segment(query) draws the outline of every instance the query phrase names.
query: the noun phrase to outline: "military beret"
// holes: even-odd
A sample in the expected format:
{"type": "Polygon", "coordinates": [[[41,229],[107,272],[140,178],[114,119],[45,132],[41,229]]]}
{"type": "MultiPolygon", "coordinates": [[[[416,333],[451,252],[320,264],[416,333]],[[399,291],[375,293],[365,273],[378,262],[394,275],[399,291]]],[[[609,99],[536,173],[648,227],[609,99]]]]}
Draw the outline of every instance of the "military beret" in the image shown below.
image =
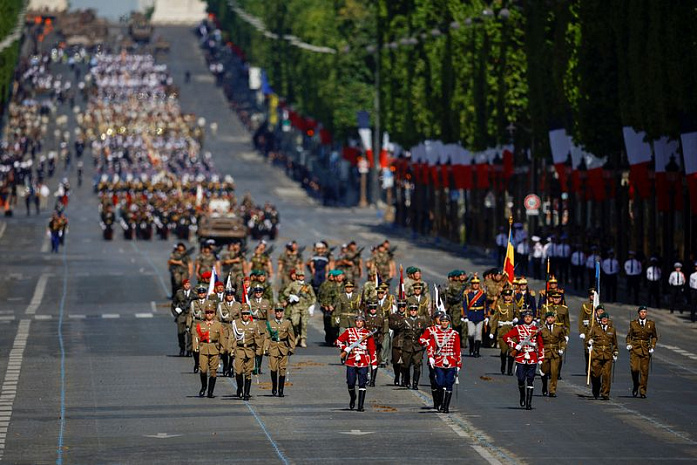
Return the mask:
{"type": "Polygon", "coordinates": [[[545,318],[552,316],[552,317],[556,317],[556,315],[553,311],[549,311],[545,313],[545,318]]]}
{"type": "Polygon", "coordinates": [[[406,272],[407,274],[411,274],[415,272],[416,271],[416,267],[412,266],[408,266],[410,267],[407,267],[406,272]]]}
{"type": "Polygon", "coordinates": [[[604,306],[603,304],[599,304],[596,308],[596,312],[598,310],[603,310],[604,312],[605,308],[604,310],[604,306]]]}
{"type": "Polygon", "coordinates": [[[337,276],[337,270],[330,270],[328,274],[330,276],[337,276]]]}
{"type": "Polygon", "coordinates": [[[212,273],[209,271],[207,271],[203,273],[202,272],[201,276],[203,279],[207,279],[210,280],[212,273]]]}
{"type": "Polygon", "coordinates": [[[448,278],[459,277],[459,274],[460,276],[459,270],[451,270],[447,275],[448,278]]]}
{"type": "Polygon", "coordinates": [[[646,311],[648,310],[647,307],[642,305],[643,306],[638,307],[638,308],[637,312],[641,312],[642,310],[646,311]]]}
{"type": "Polygon", "coordinates": [[[336,276],[343,275],[344,273],[344,271],[342,270],[335,270],[336,276]]]}
{"type": "Polygon", "coordinates": [[[610,314],[608,312],[604,312],[600,317],[601,319],[608,318],[608,319],[610,318],[610,314]]]}
{"type": "Polygon", "coordinates": [[[187,278],[188,279],[184,279],[182,282],[183,285],[191,283],[189,282],[191,281],[187,278]]]}
{"type": "Polygon", "coordinates": [[[250,272],[250,276],[258,276],[264,273],[263,272],[262,270],[253,270],[250,272]]]}
{"type": "Polygon", "coordinates": [[[461,276],[466,276],[467,274],[465,270],[458,270],[458,275],[461,276]]]}
{"type": "Polygon", "coordinates": [[[215,283],[215,287],[222,286],[226,285],[224,283],[220,281],[216,281],[215,283]]]}
{"type": "Polygon", "coordinates": [[[413,269],[412,273],[421,272],[421,269],[417,267],[413,267],[413,269]]]}

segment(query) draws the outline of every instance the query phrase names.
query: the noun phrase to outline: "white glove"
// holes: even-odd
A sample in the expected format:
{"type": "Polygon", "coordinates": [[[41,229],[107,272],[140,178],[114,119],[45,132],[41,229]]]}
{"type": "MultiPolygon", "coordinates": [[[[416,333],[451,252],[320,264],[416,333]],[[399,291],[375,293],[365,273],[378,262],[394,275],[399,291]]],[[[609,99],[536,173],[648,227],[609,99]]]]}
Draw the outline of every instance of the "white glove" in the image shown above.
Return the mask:
{"type": "Polygon", "coordinates": [[[309,315],[312,316],[314,315],[315,309],[315,303],[308,308],[309,315]]]}
{"type": "Polygon", "coordinates": [[[617,356],[614,356],[613,354],[613,361],[617,361],[617,356]]]}
{"type": "Polygon", "coordinates": [[[540,376],[545,376],[544,371],[543,373],[541,369],[540,371],[540,376]]]}
{"type": "Polygon", "coordinates": [[[520,351],[522,348],[523,347],[519,344],[518,343],[515,347],[516,352],[517,351],[520,351]]]}
{"type": "Polygon", "coordinates": [[[345,347],[343,351],[347,353],[347,354],[350,353],[351,349],[350,347],[345,347]]]}
{"type": "Polygon", "coordinates": [[[629,343],[626,347],[626,348],[628,351],[632,349],[633,346],[630,344],[629,343]]]}
{"type": "Polygon", "coordinates": [[[584,338],[585,340],[586,335],[582,333],[580,335],[579,333],[579,338],[583,340],[584,338]]]}
{"type": "Polygon", "coordinates": [[[565,336],[565,342],[567,342],[567,344],[569,340],[569,336],[565,336]]]}
{"type": "Polygon", "coordinates": [[[461,320],[466,323],[469,322],[468,318],[464,318],[464,319],[461,320]]]}
{"type": "Polygon", "coordinates": [[[560,350],[562,349],[558,350],[558,354],[561,355],[565,354],[564,353],[564,350],[560,350]]]}
{"type": "Polygon", "coordinates": [[[180,307],[176,307],[175,310],[175,311],[177,314],[181,314],[182,313],[182,309],[180,307]]]}
{"type": "Polygon", "coordinates": [[[649,349],[649,354],[652,354],[654,351],[654,349],[652,348],[649,349]]]}
{"type": "Polygon", "coordinates": [[[537,365],[542,365],[543,364],[543,360],[539,360],[537,363],[539,364],[537,365]]]}
{"type": "Polygon", "coordinates": [[[515,324],[520,320],[516,317],[517,318],[513,318],[512,322],[515,324]]]}
{"type": "Polygon", "coordinates": [[[429,365],[433,368],[435,365],[435,359],[433,357],[429,357],[429,365]]]}
{"type": "Polygon", "coordinates": [[[489,338],[493,340],[494,338],[494,334],[490,333],[489,336],[489,338]]]}
{"type": "Polygon", "coordinates": [[[485,317],[484,324],[488,324],[489,322],[489,318],[487,317],[486,319],[485,317]]]}
{"type": "Polygon", "coordinates": [[[299,297],[298,296],[294,294],[290,294],[288,299],[290,303],[296,303],[300,301],[299,297]]]}

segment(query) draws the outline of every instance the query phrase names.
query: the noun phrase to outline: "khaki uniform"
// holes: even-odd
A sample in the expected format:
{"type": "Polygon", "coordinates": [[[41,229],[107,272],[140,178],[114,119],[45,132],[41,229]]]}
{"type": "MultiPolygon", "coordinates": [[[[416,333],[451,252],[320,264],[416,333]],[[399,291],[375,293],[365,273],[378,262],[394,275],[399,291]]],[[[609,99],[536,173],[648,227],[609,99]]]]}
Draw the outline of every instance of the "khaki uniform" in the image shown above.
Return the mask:
{"type": "MultiPolygon", "coordinates": [[[[222,275],[227,278],[229,275],[232,284],[237,288],[241,287],[244,276],[244,270],[245,258],[243,254],[239,251],[227,250],[222,257],[222,275]]],[[[227,282],[226,278],[225,282],[227,282]]]]}
{"type": "Polygon", "coordinates": [[[336,328],[332,322],[332,315],[334,303],[340,292],[338,284],[336,281],[325,280],[318,288],[317,299],[323,314],[323,323],[325,334],[325,344],[329,345],[333,345],[338,335],[336,333],[336,328]]]}
{"type": "Polygon", "coordinates": [[[381,362],[381,350],[387,319],[382,316],[378,313],[372,315],[368,312],[365,317],[365,328],[374,333],[373,335],[376,351],[376,357],[379,365],[381,362]]]}
{"type": "Polygon", "coordinates": [[[274,318],[263,322],[266,330],[265,347],[264,351],[269,357],[269,367],[271,372],[278,372],[278,376],[285,376],[287,368],[289,357],[294,351],[296,344],[296,340],[292,325],[289,320],[278,320],[274,318]]]}
{"type": "Polygon", "coordinates": [[[431,316],[430,305],[430,299],[422,294],[419,296],[413,295],[407,298],[407,307],[414,304],[418,305],[418,316],[423,318],[426,320],[430,320],[431,316]]]}
{"type": "Polygon", "coordinates": [[[546,321],[545,324],[541,324],[541,328],[540,332],[543,342],[544,355],[543,362],[540,368],[543,374],[543,395],[547,394],[547,382],[549,379],[549,394],[553,396],[556,394],[557,383],[563,355],[558,352],[566,350],[566,331],[563,326],[555,324],[551,325],[551,331],[546,321]]]}
{"type": "Polygon", "coordinates": [[[170,265],[169,269],[171,276],[171,281],[173,292],[181,288],[183,280],[189,278],[189,270],[190,256],[185,252],[181,253],[176,250],[171,253],[169,260],[182,261],[182,265],[170,265]]]}
{"type": "Polygon", "coordinates": [[[578,328],[579,334],[583,334],[587,337],[590,330],[592,320],[593,316],[593,304],[590,302],[584,302],[580,310],[578,318],[578,328]]]}
{"type": "Polygon", "coordinates": [[[302,344],[307,338],[307,324],[310,317],[309,311],[309,307],[315,304],[317,300],[314,291],[309,283],[301,283],[298,281],[294,281],[285,289],[279,300],[282,302],[287,302],[287,313],[293,325],[294,333],[300,338],[302,344]],[[298,302],[291,302],[291,295],[298,298],[298,302]]]}
{"type": "Polygon", "coordinates": [[[551,305],[547,306],[547,310],[541,314],[541,319],[546,311],[551,311],[555,313],[556,318],[555,325],[562,326],[565,331],[566,335],[570,334],[570,325],[569,310],[567,305],[559,304],[561,305],[551,305]]]}
{"type": "Polygon", "coordinates": [[[656,326],[654,321],[645,318],[643,326],[638,319],[631,321],[629,331],[626,337],[626,343],[632,346],[629,351],[630,355],[630,368],[634,386],[633,395],[638,394],[642,396],[646,396],[647,385],[651,355],[648,349],[655,349],[658,337],[656,326]]]}
{"type": "Polygon", "coordinates": [[[360,293],[364,302],[371,300],[375,300],[377,297],[377,287],[375,283],[374,279],[372,280],[368,280],[364,285],[360,293]]]}
{"type": "Polygon", "coordinates": [[[389,316],[389,328],[393,331],[392,344],[392,362],[395,375],[395,385],[399,384],[399,380],[401,373],[401,367],[404,362],[402,354],[402,349],[404,341],[405,323],[405,313],[401,313],[398,311],[389,316]]]}
{"type": "Polygon", "coordinates": [[[414,367],[415,378],[418,382],[418,377],[417,373],[420,369],[422,364],[425,347],[420,344],[419,339],[428,325],[428,321],[424,318],[420,316],[414,318],[407,316],[404,320],[404,327],[402,345],[402,358],[404,363],[403,367],[407,371],[412,364],[414,367]]]}
{"type": "Polygon", "coordinates": [[[355,323],[354,319],[360,312],[360,293],[354,291],[350,296],[344,292],[341,292],[338,297],[334,305],[333,318],[333,324],[339,327],[339,334],[342,334],[346,329],[355,327],[355,323]]]}
{"type": "Polygon", "coordinates": [[[193,337],[194,345],[194,351],[199,352],[199,368],[201,374],[210,373],[210,377],[216,378],[219,364],[219,357],[222,352],[225,339],[225,331],[222,324],[216,320],[197,322],[191,333],[195,332],[195,337],[193,337]]]}
{"type": "Polygon", "coordinates": [[[285,250],[278,256],[278,267],[281,272],[279,273],[281,281],[281,289],[285,288],[291,281],[290,275],[290,271],[294,269],[302,269],[303,265],[302,257],[296,252],[292,252],[285,250]]]}
{"type": "Polygon", "coordinates": [[[519,312],[514,302],[506,303],[502,300],[496,304],[496,308],[490,320],[491,334],[496,332],[498,344],[501,351],[501,356],[507,355],[509,347],[504,338],[504,337],[513,327],[520,317],[519,312]]]}
{"type": "Polygon", "coordinates": [[[231,329],[228,341],[228,346],[230,350],[234,355],[234,370],[236,375],[241,376],[250,381],[254,368],[255,360],[255,356],[262,355],[264,335],[260,333],[258,325],[250,320],[246,324],[241,318],[234,321],[231,325],[231,329]]]}
{"type": "Polygon", "coordinates": [[[268,272],[270,268],[270,258],[264,253],[254,253],[250,260],[251,266],[251,271],[261,271],[268,272]]]}
{"type": "Polygon", "coordinates": [[[593,393],[596,398],[599,394],[605,398],[609,398],[612,378],[612,374],[613,356],[618,356],[616,329],[610,324],[605,328],[600,324],[596,324],[590,332],[588,338],[588,342],[593,341],[591,356],[591,376],[593,393]]]}
{"type": "Polygon", "coordinates": [[[273,318],[273,314],[271,302],[264,298],[258,299],[253,298],[248,301],[250,307],[252,316],[255,321],[259,321],[265,325],[265,322],[273,318]]]}
{"type": "Polygon", "coordinates": [[[446,310],[446,312],[451,318],[452,327],[461,333],[462,319],[463,315],[462,311],[463,293],[464,287],[463,283],[450,281],[447,286],[443,298],[446,310]]]}

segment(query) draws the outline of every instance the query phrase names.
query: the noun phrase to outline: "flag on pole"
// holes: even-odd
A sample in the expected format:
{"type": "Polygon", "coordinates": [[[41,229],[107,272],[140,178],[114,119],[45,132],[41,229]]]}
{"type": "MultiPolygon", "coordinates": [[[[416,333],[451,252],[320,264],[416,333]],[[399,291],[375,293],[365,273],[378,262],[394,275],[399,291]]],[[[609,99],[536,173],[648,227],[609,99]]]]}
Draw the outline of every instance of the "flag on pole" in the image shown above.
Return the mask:
{"type": "Polygon", "coordinates": [[[213,268],[211,272],[211,277],[209,283],[207,294],[208,295],[212,295],[215,291],[215,283],[218,279],[218,277],[215,268],[213,268]]]}
{"type": "Polygon", "coordinates": [[[594,292],[593,301],[593,306],[594,310],[600,303],[600,261],[596,259],[595,268],[595,272],[596,288],[594,292]]]}
{"type": "Polygon", "coordinates": [[[231,273],[229,273],[227,277],[226,284],[226,291],[229,291],[233,289],[231,281],[231,273]]]}
{"type": "Polygon", "coordinates": [[[514,249],[512,239],[512,224],[513,220],[511,216],[509,219],[509,232],[507,248],[506,254],[503,267],[504,271],[507,275],[507,279],[510,284],[512,284],[514,279],[514,249]]]}
{"type": "Polygon", "coordinates": [[[404,300],[405,293],[403,275],[403,268],[401,264],[400,265],[400,277],[398,293],[398,299],[400,300],[404,300]]]}

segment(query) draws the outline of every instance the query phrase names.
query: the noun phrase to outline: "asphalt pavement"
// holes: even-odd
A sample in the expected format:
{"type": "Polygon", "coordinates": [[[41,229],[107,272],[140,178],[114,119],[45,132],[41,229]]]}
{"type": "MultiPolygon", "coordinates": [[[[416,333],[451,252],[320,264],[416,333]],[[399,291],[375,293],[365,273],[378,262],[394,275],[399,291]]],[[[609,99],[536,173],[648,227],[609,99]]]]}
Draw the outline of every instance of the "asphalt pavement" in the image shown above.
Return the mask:
{"type": "MultiPolygon", "coordinates": [[[[324,347],[320,316],[316,314],[310,327],[309,347],[292,356],[286,398],[271,398],[268,368],[252,386],[252,400],[246,403],[234,397],[234,380],[219,377],[215,399],[198,398],[199,378],[192,371],[192,360],[177,357],[176,327],[169,312],[167,260],[172,242],[125,241],[118,233],[112,242],[101,241],[96,198],[88,183],[77,189],[74,170],[68,172],[74,190],[67,212],[71,229],[59,254],[50,254],[45,231],[49,213],[26,217],[19,208],[14,218],[0,220],[0,250],[3,265],[0,277],[0,451],[4,463],[120,463],[342,463],[348,461],[374,463],[672,463],[697,461],[695,382],[697,378],[696,327],[684,315],[652,310],[660,334],[646,399],[632,398],[628,354],[622,349],[609,401],[594,400],[585,384],[582,347],[575,328],[581,300],[570,296],[572,334],[556,399],[541,396],[538,382],[531,412],[518,407],[516,379],[498,374],[498,349],[483,349],[481,359],[465,358],[450,416],[431,411],[427,376],[422,377],[419,392],[392,386],[389,370],[381,370],[378,387],[368,389],[366,413],[349,412],[344,373],[335,348],[324,347]]],[[[192,32],[184,28],[163,28],[158,30],[172,45],[172,51],[165,59],[181,89],[182,108],[218,123],[218,136],[207,137],[205,149],[212,152],[220,172],[233,174],[240,193],[250,191],[256,202],[272,201],[282,214],[277,250],[290,238],[308,246],[322,238],[334,246],[352,239],[367,247],[387,237],[398,247],[397,263],[421,266],[426,282],[443,282],[448,271],[457,267],[478,272],[494,264],[485,256],[448,253],[381,224],[377,210],[321,208],[281,172],[252,151],[250,140],[208,73],[192,32]],[[185,70],[192,72],[191,84],[182,84],[185,70]]],[[[622,338],[634,313],[633,307],[609,304],[609,310],[622,338]]],[[[92,166],[85,162],[87,178],[92,166]]]]}

